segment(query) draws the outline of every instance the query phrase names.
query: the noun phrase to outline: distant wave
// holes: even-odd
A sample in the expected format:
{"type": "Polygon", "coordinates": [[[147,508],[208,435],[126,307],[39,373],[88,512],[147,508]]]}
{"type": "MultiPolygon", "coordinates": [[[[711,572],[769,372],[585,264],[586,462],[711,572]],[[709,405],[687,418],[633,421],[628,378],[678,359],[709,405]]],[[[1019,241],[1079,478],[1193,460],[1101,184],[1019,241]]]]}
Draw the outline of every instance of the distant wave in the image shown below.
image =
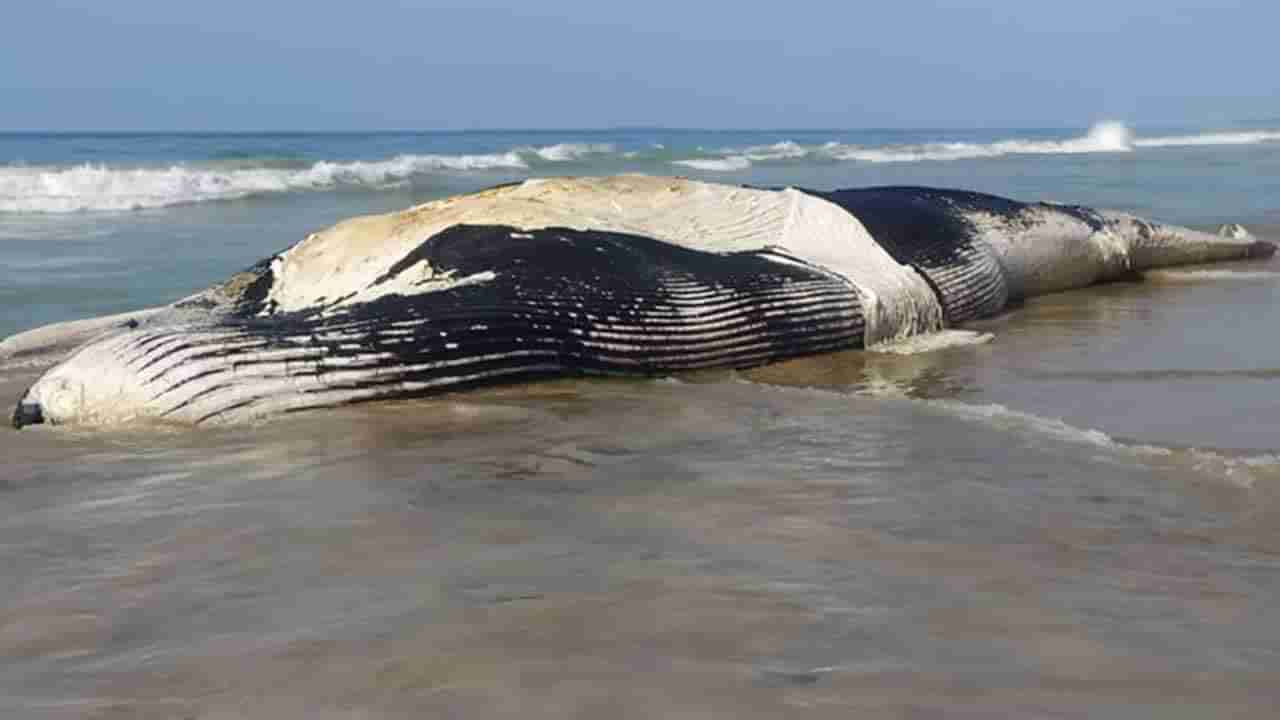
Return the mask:
{"type": "Polygon", "coordinates": [[[1245,145],[1276,141],[1280,141],[1280,131],[1245,131],[1241,132],[1211,133],[1195,135],[1143,138],[1133,140],[1134,146],[1154,148],[1163,147],[1227,145],[1245,145]]]}
{"type": "Polygon", "coordinates": [[[591,155],[611,154],[616,152],[616,146],[608,143],[563,143],[545,147],[530,149],[532,153],[543,160],[551,162],[566,162],[578,160],[591,155]]]}
{"type": "Polygon", "coordinates": [[[729,172],[745,170],[760,162],[806,158],[875,163],[902,163],[992,158],[1011,155],[1050,155],[1131,152],[1138,148],[1157,148],[1187,146],[1242,145],[1280,141],[1280,131],[1249,131],[1161,137],[1139,138],[1124,124],[1115,121],[1095,124],[1084,136],[1062,140],[1007,139],[990,143],[946,142],[876,146],[853,145],[834,142],[807,147],[788,141],[771,146],[724,150],[722,157],[674,163],[704,170],[729,172]]]}
{"type": "Polygon", "coordinates": [[[898,163],[990,158],[1014,154],[1061,154],[1127,152],[1133,149],[1132,132],[1122,123],[1107,122],[1095,125],[1084,137],[1062,140],[1041,141],[1018,139],[1005,140],[992,143],[942,142],[868,147],[834,142],[806,147],[787,140],[775,145],[723,150],[723,157],[677,161],[673,163],[703,170],[729,172],[749,169],[754,163],[805,158],[830,161],[852,161],[874,163],[898,163]]]}
{"type": "Polygon", "coordinates": [[[437,174],[495,172],[522,174],[578,172],[663,172],[661,168],[674,166],[707,173],[742,173],[760,165],[792,165],[851,162],[872,163],[902,163],[992,158],[1010,155],[1052,155],[1094,153],[1125,153],[1143,149],[1280,142],[1280,129],[1181,135],[1138,137],[1122,123],[1106,122],[1095,125],[1083,136],[1058,140],[1008,139],[985,143],[939,141],[913,144],[859,145],[833,141],[807,145],[788,140],[766,145],[715,149],[679,149],[657,144],[623,150],[608,142],[567,142],[544,146],[520,146],[485,154],[404,154],[384,159],[312,162],[295,156],[255,156],[234,151],[207,163],[176,164],[168,167],[121,167],[99,164],[71,166],[0,166],[0,213],[60,213],[148,209],[291,192],[332,190],[344,187],[378,189],[393,187],[437,174]]]}
{"type": "Polygon", "coordinates": [[[737,156],[732,156],[723,158],[693,159],[673,161],[672,164],[688,167],[700,170],[716,172],[729,172],[745,170],[751,167],[752,163],[748,158],[737,156]]]}
{"type": "Polygon", "coordinates": [[[688,159],[671,161],[673,164],[706,171],[721,172],[732,172],[746,170],[752,167],[755,162],[763,162],[797,160],[815,156],[814,148],[808,148],[792,141],[783,141],[775,144],[748,147],[740,150],[729,150],[721,157],[688,159]]]}
{"type": "Polygon", "coordinates": [[[838,146],[830,149],[832,156],[844,160],[859,160],[869,162],[913,162],[925,160],[952,160],[995,157],[1018,154],[1074,154],[1128,152],[1132,150],[1132,132],[1122,123],[1106,122],[1094,125],[1084,137],[1061,140],[1028,140],[1012,139],[986,144],[964,143],[942,143],[870,149],[838,146]]]}

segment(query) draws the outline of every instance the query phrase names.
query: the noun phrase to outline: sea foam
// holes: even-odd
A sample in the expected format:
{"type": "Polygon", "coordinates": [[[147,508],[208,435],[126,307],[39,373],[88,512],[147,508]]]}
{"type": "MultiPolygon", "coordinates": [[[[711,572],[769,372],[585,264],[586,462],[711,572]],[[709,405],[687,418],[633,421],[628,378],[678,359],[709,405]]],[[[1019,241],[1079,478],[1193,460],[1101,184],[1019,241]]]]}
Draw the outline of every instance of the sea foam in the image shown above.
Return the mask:
{"type": "Polygon", "coordinates": [[[1249,145],[1269,142],[1280,141],[1280,131],[1243,131],[1235,132],[1208,133],[1204,134],[1143,138],[1135,139],[1133,143],[1136,147],[1147,147],[1152,148],[1227,145],[1249,145]]]}
{"type": "Polygon", "coordinates": [[[563,143],[541,147],[523,147],[491,154],[405,154],[381,160],[321,161],[302,168],[282,168],[267,164],[233,168],[182,164],[165,167],[124,168],[93,164],[64,167],[19,166],[0,167],[0,212],[21,213],[54,213],[137,210],[242,198],[256,195],[347,187],[384,188],[421,176],[438,173],[498,170],[527,171],[534,162],[561,163],[616,152],[612,143],[563,143]]]}
{"type": "Polygon", "coordinates": [[[1133,134],[1124,124],[1115,122],[1105,122],[1094,125],[1085,136],[1063,140],[1034,140],[1012,139],[983,144],[962,142],[932,143],[871,148],[841,145],[829,145],[824,149],[832,158],[876,163],[934,161],[988,158],[1010,155],[1109,153],[1126,152],[1133,150],[1133,134]]]}
{"type": "Polygon", "coordinates": [[[905,163],[986,159],[1005,156],[1121,153],[1174,147],[1235,146],[1280,142],[1280,130],[1253,130],[1142,137],[1120,122],[1101,122],[1079,137],[1052,140],[1012,138],[983,143],[943,141],[902,144],[861,145],[835,141],[805,144],[791,140],[741,147],[678,150],[655,142],[642,149],[621,149],[608,142],[564,142],[542,146],[526,145],[480,154],[406,154],[380,159],[343,161],[323,160],[307,165],[282,165],[277,158],[243,158],[237,164],[188,162],[167,166],[129,167],[101,164],[65,166],[0,165],[0,213],[54,214],[87,211],[124,211],[236,199],[269,194],[349,188],[380,189],[394,187],[431,174],[501,172],[520,174],[565,173],[555,167],[570,163],[589,166],[592,172],[653,171],[648,163],[659,162],[709,173],[745,172],[759,165],[855,162],[864,163],[905,163]]]}
{"type": "Polygon", "coordinates": [[[746,170],[754,164],[801,159],[874,163],[904,163],[982,159],[1014,155],[1054,155],[1128,153],[1137,149],[1226,145],[1247,145],[1280,141],[1280,131],[1264,130],[1145,137],[1139,137],[1125,124],[1113,121],[1096,123],[1084,136],[1059,140],[1006,139],[988,143],[960,142],[934,142],[869,146],[836,142],[807,146],[788,140],[772,145],[721,149],[722,157],[672,161],[677,165],[708,171],[728,172],[746,170]]]}
{"type": "Polygon", "coordinates": [[[541,159],[550,162],[567,162],[581,159],[589,155],[608,154],[616,152],[616,146],[608,143],[561,143],[553,145],[528,150],[541,159]]]}
{"type": "Polygon", "coordinates": [[[921,405],[957,418],[994,427],[1001,430],[1050,437],[1059,442],[1096,447],[1135,458],[1152,465],[1188,469],[1214,477],[1242,487],[1252,487],[1260,480],[1280,480],[1280,457],[1273,453],[1236,453],[1212,449],[1164,447],[1157,445],[1121,441],[1100,430],[1075,426],[1058,419],[1015,410],[999,404],[972,404],[948,400],[918,400],[921,405]]]}
{"type": "Polygon", "coordinates": [[[290,169],[261,167],[232,169],[179,165],[162,168],[120,168],[88,164],[64,168],[34,167],[0,167],[0,212],[55,213],[147,209],[292,191],[324,189],[346,185],[378,188],[429,172],[503,169],[520,170],[529,168],[525,160],[515,152],[487,155],[403,155],[383,161],[318,162],[306,168],[290,169]]]}
{"type": "Polygon", "coordinates": [[[740,155],[733,155],[722,158],[715,158],[693,159],[673,161],[674,165],[684,166],[699,170],[718,172],[731,172],[749,169],[752,165],[751,159],[740,155]]]}

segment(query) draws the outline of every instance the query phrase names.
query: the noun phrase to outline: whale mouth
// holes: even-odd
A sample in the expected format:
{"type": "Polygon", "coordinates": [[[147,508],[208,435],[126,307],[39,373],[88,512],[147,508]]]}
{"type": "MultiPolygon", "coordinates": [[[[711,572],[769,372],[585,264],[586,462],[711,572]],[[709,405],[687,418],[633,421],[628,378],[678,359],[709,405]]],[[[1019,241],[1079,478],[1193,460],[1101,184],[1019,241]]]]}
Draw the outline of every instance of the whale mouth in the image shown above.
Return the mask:
{"type": "Polygon", "coordinates": [[[12,417],[12,424],[15,429],[21,429],[26,426],[41,424],[45,422],[42,406],[39,403],[30,401],[25,398],[18,403],[12,417]]]}

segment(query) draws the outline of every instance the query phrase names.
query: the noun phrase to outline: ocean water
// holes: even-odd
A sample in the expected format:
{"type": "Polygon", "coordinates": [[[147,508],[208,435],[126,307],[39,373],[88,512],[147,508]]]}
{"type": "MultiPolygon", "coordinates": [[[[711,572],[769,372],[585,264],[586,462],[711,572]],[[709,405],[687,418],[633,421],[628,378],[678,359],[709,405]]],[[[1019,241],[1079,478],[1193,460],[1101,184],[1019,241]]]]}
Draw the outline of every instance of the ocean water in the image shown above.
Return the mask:
{"type": "MultiPolygon", "coordinates": [[[[1280,689],[1280,259],[1153,272],[1144,279],[1039,298],[974,327],[994,334],[992,343],[906,357],[847,351],[757,369],[648,380],[568,380],[300,415],[258,426],[195,431],[32,429],[0,432],[0,718],[794,717],[1273,717],[1280,689]]],[[[1106,123],[1080,130],[689,131],[651,130],[444,133],[0,135],[0,337],[45,323],[171,302],[339,220],[532,176],[643,172],[773,186],[937,185],[1113,208],[1200,228],[1239,221],[1260,237],[1280,240],[1280,130],[1269,128],[1132,128],[1106,123]]],[[[10,408],[41,367],[0,364],[0,405],[10,408]]]]}

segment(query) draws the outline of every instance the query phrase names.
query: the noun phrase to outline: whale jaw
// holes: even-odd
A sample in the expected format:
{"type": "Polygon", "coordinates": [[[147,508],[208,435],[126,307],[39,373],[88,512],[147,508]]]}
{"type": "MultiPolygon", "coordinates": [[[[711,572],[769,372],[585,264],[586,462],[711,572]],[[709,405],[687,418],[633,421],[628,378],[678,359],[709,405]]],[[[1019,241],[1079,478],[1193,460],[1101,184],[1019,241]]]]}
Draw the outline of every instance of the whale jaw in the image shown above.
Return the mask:
{"type": "Polygon", "coordinates": [[[38,403],[30,401],[24,397],[17,405],[12,416],[12,424],[15,429],[21,429],[27,426],[40,424],[44,423],[44,418],[42,406],[38,403]]]}

